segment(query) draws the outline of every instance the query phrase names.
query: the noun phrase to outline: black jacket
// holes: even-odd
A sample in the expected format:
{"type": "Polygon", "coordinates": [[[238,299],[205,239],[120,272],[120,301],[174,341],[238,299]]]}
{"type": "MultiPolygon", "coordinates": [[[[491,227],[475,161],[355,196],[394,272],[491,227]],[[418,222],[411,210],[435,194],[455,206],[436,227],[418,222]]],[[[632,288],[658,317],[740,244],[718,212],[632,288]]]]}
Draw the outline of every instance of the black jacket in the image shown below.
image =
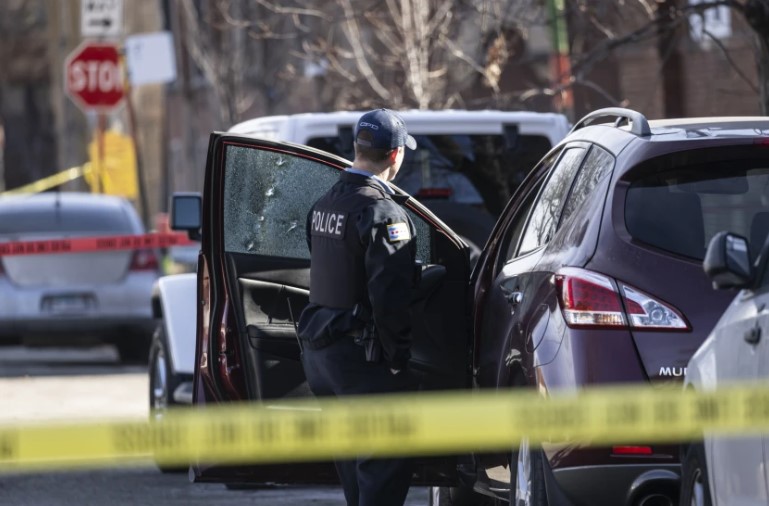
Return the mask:
{"type": "Polygon", "coordinates": [[[396,200],[405,202],[406,198],[390,194],[375,179],[344,171],[332,188],[314,204],[307,217],[307,239],[311,254],[310,303],[299,320],[299,335],[302,340],[321,347],[339,338],[359,334],[365,323],[353,314],[354,307],[359,304],[372,314],[385,358],[393,368],[402,369],[410,358],[411,330],[410,302],[416,277],[416,252],[415,229],[408,215],[396,200]]]}

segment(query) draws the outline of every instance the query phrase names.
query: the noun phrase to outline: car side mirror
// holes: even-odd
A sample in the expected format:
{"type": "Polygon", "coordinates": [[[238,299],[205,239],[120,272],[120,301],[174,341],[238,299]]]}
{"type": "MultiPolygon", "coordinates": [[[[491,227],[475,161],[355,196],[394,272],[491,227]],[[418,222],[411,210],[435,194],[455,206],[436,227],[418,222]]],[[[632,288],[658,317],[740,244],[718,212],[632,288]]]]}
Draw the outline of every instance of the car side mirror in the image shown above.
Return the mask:
{"type": "Polygon", "coordinates": [[[714,289],[745,288],[753,282],[753,268],[750,257],[748,240],[741,236],[728,232],[719,232],[710,241],[703,264],[704,271],[712,281],[714,289]]]}
{"type": "Polygon", "coordinates": [[[202,216],[202,198],[200,194],[194,193],[175,193],[172,195],[170,228],[173,230],[186,231],[190,239],[195,240],[200,240],[201,236],[202,216]]]}

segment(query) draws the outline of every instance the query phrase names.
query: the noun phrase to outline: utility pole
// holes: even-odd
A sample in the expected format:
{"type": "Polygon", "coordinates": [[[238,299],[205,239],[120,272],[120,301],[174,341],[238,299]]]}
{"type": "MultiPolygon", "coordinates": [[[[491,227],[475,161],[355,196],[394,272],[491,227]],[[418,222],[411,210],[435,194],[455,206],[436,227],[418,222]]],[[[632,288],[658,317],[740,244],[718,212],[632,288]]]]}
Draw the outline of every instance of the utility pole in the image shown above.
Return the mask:
{"type": "Polygon", "coordinates": [[[551,22],[551,29],[553,53],[551,59],[551,66],[553,74],[553,82],[555,90],[560,90],[554,97],[554,110],[566,113],[568,117],[573,117],[574,108],[572,87],[570,82],[571,72],[570,56],[565,8],[565,0],[548,0],[548,9],[551,22]]]}

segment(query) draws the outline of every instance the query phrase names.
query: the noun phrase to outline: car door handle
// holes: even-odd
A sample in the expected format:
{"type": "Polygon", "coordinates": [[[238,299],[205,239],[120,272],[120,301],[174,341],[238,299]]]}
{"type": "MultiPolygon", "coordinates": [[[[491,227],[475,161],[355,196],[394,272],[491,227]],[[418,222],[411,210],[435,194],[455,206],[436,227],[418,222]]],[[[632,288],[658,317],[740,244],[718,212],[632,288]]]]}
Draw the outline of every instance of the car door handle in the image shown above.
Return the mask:
{"type": "Polygon", "coordinates": [[[509,304],[515,306],[521,303],[523,299],[523,293],[518,289],[520,285],[515,278],[510,278],[503,281],[499,284],[499,287],[509,304]]]}
{"type": "Polygon", "coordinates": [[[760,341],[761,337],[761,327],[756,326],[746,332],[744,336],[744,340],[748,343],[754,345],[760,341]]]}

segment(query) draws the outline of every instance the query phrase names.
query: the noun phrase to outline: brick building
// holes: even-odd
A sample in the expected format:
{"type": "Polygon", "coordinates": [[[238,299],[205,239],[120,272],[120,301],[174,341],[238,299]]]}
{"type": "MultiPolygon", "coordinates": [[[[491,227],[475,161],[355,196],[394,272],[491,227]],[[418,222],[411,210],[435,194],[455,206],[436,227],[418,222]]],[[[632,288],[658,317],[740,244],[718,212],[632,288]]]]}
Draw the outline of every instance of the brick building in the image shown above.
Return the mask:
{"type": "MultiPolygon", "coordinates": [[[[628,43],[620,46],[609,56],[594,67],[590,77],[602,90],[606,90],[613,99],[589,89],[576,87],[574,115],[578,117],[595,108],[621,105],[637,110],[650,118],[707,116],[712,115],[761,115],[761,110],[756,53],[757,47],[754,33],[740,14],[724,6],[710,8],[701,16],[691,15],[673,31],[660,37],[649,37],[646,41],[628,43]]],[[[625,16],[615,17],[611,20],[619,35],[631,33],[649,23],[649,17],[641,13],[625,13],[625,16]]],[[[669,1],[678,7],[685,2],[669,1]]],[[[704,0],[689,0],[690,3],[700,3],[704,0]]]]}

